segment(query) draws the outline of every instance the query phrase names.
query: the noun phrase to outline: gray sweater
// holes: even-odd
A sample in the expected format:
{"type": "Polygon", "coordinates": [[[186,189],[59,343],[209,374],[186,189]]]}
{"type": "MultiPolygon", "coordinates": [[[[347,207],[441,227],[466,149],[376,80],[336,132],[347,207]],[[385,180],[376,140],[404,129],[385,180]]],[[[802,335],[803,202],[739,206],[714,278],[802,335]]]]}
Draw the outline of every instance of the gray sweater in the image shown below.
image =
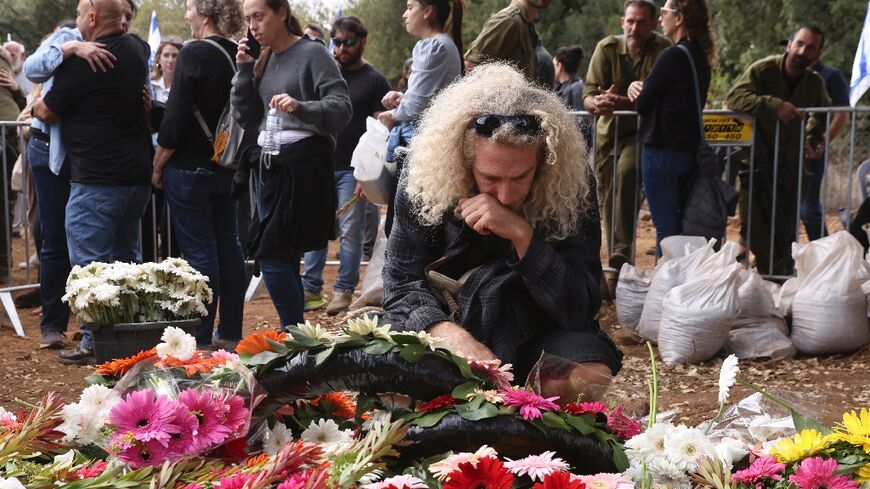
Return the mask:
{"type": "Polygon", "coordinates": [[[283,129],[311,131],[328,139],[335,146],[335,135],[351,120],[352,106],[346,84],[335,62],[324,47],[317,41],[303,37],[281,53],[272,53],[257,87],[254,82],[254,62],[239,63],[237,73],[233,80],[231,99],[238,120],[243,127],[264,129],[269,100],[275,95],[286,93],[299,102],[299,107],[283,119],[283,129]]]}

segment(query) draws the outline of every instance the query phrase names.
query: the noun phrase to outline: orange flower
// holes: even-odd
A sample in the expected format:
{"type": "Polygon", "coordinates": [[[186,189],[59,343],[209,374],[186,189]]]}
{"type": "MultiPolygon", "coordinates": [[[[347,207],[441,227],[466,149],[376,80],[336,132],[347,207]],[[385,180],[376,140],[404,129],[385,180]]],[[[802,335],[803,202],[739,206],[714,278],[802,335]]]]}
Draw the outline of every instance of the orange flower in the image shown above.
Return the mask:
{"type": "Polygon", "coordinates": [[[281,342],[287,337],[287,333],[269,329],[255,332],[247,337],[240,341],[236,348],[236,352],[241,355],[242,354],[255,355],[264,351],[274,351],[272,347],[266,340],[271,340],[275,342],[281,342]]]}
{"type": "Polygon", "coordinates": [[[319,406],[321,400],[327,400],[333,409],[331,415],[335,417],[346,419],[353,419],[356,411],[356,404],[348,398],[348,396],[340,392],[333,392],[317,397],[310,402],[314,406],[319,406]]]}
{"type": "Polygon", "coordinates": [[[270,457],[265,453],[261,453],[261,454],[248,458],[245,463],[245,466],[249,468],[253,468],[264,464],[269,461],[270,457]]]}
{"type": "Polygon", "coordinates": [[[122,376],[137,364],[142,361],[157,356],[156,349],[154,348],[148,350],[142,351],[130,357],[112,360],[99,365],[95,368],[95,372],[100,375],[120,377],[122,376]]]}
{"type": "Polygon", "coordinates": [[[197,373],[208,373],[216,367],[225,363],[225,359],[206,356],[205,352],[198,350],[191,358],[185,361],[179,360],[173,357],[167,357],[156,362],[156,366],[161,367],[177,367],[184,368],[185,372],[188,377],[197,373]]]}

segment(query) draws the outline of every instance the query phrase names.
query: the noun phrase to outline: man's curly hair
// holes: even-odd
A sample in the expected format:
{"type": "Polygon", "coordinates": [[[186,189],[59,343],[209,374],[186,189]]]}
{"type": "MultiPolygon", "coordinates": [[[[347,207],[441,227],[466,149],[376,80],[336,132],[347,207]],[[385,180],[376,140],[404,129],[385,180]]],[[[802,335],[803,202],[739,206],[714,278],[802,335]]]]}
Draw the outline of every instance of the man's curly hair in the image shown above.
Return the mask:
{"type": "Polygon", "coordinates": [[[523,208],[523,213],[528,222],[547,239],[559,240],[575,234],[592,205],[587,177],[588,167],[586,148],[574,118],[568,113],[568,109],[555,94],[532,85],[515,69],[505,64],[489,63],[476,67],[469,75],[454,82],[437,95],[423,115],[408,151],[406,190],[415,215],[421,224],[431,226],[440,224],[445,214],[454,210],[460,198],[472,197],[476,192],[471,168],[477,136],[472,122],[481,115],[536,115],[541,121],[541,131],[536,137],[517,133],[513,124],[503,124],[489,139],[520,147],[539,146],[539,168],[523,208]]]}

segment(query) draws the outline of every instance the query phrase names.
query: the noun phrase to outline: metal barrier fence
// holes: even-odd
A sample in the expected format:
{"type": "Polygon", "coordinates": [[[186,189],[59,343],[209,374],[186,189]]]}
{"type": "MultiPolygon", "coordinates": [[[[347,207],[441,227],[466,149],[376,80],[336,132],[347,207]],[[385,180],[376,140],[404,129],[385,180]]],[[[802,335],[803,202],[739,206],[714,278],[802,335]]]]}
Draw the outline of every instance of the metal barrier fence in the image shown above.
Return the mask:
{"type": "MultiPolygon", "coordinates": [[[[748,185],[744,192],[746,204],[739,216],[741,228],[739,239],[748,252],[764,251],[753,245],[753,213],[758,220],[757,200],[766,196],[757,179],[757,120],[749,115],[726,110],[709,110],[704,112],[708,143],[722,152],[723,175],[731,184],[748,185]]],[[[17,334],[23,336],[23,330],[11,296],[13,292],[38,288],[38,276],[26,265],[18,285],[13,274],[15,239],[11,224],[12,195],[9,184],[15,153],[6,150],[8,146],[18,151],[26,147],[23,129],[28,123],[0,121],[3,174],[2,210],[6,225],[0,237],[4,237],[5,258],[0,255],[0,268],[6,265],[5,284],[0,284],[0,301],[17,334]]],[[[770,221],[765,238],[769,257],[775,256],[777,240],[783,241],[783,233],[776,233],[777,225],[786,220],[788,244],[800,240],[801,204],[806,159],[803,151],[799,151],[796,172],[797,183],[792,196],[795,200],[794,220],[778,211],[789,196],[783,197],[781,185],[772,185],[768,213],[763,216],[770,221]]],[[[158,260],[174,254],[169,209],[157,198],[153,198],[143,219],[150,226],[143,226],[142,249],[153,252],[153,259],[158,260]]],[[[800,108],[802,113],[825,113],[826,126],[830,126],[832,114],[845,112],[850,115],[848,139],[848,157],[845,166],[847,183],[845,212],[843,218],[846,228],[851,223],[852,195],[856,164],[856,138],[858,115],[870,113],[870,107],[800,108]]],[[[36,248],[31,227],[30,203],[32,199],[29,166],[24,164],[21,193],[25,211],[20,232],[23,261],[29,266],[29,258],[36,248]]],[[[782,124],[777,120],[775,124],[772,162],[770,166],[772,182],[780,181],[780,171],[795,170],[789,167],[790,161],[780,165],[781,154],[782,124]]],[[[828,170],[845,165],[829,165],[831,151],[825,151],[822,166],[824,170],[821,186],[820,202],[823,210],[820,228],[825,226],[825,212],[828,202],[827,184],[831,174],[828,170]]],[[[632,208],[639,209],[642,203],[641,170],[641,150],[635,147],[635,181],[639,183],[633,190],[632,208]]],[[[866,199],[870,185],[870,159],[859,169],[862,194],[866,199]]],[[[619,119],[638,116],[634,111],[616,111],[614,115],[614,147],[619,148],[619,119]]],[[[785,278],[789,275],[778,274],[773,260],[768,260],[767,267],[759,271],[768,278],[785,278]]],[[[636,262],[638,219],[636,210],[632,238],[632,261],[636,262]]],[[[611,183],[617,180],[619,153],[614,151],[611,162],[611,183]]],[[[613,252],[615,226],[611,226],[609,235],[604,236],[609,257],[613,252]]],[[[590,163],[595,165],[597,134],[593,124],[590,163]]],[[[806,122],[800,124],[800,141],[805,140],[806,122]]],[[[617,195],[613,190],[610,204],[614,210],[617,205],[617,195]]],[[[578,116],[593,119],[589,112],[574,112],[578,116]]],[[[249,201],[252,211],[255,206],[253,192],[249,201]]],[[[327,265],[338,265],[338,261],[328,260],[327,265]]]]}
{"type": "MultiPolygon", "coordinates": [[[[823,235],[830,198],[827,190],[833,169],[837,172],[833,176],[847,180],[846,199],[841,214],[846,230],[851,222],[852,208],[852,189],[855,178],[856,160],[856,138],[859,116],[870,112],[870,107],[825,107],[799,109],[804,116],[800,124],[799,139],[789,140],[779,119],[775,121],[773,148],[765,151],[763,139],[757,132],[758,124],[756,118],[750,115],[727,110],[704,110],[707,142],[716,149],[722,160],[722,177],[741,190],[741,202],[738,217],[740,231],[737,237],[745,248],[747,256],[752,253],[761,266],[759,272],[767,278],[784,279],[793,274],[790,253],[791,241],[799,242],[808,240],[800,232],[802,199],[806,196],[806,167],[807,159],[803,150],[797,151],[797,162],[782,154],[787,144],[803,144],[806,135],[807,113],[823,114],[826,127],[830,127],[833,114],[849,113],[848,133],[840,135],[838,139],[848,138],[848,156],[844,162],[832,166],[830,145],[826,143],[821,167],[823,171],[819,201],[822,211],[818,234],[823,235]],[[770,160],[759,163],[756,159],[759,154],[770,154],[770,160]],[[792,188],[784,188],[783,180],[796,179],[792,188]],[[783,259],[787,266],[775,266],[776,259],[783,259]],[[760,224],[767,224],[762,235],[758,237],[760,224]],[[783,209],[788,209],[789,216],[783,216],[783,209]]],[[[635,209],[632,242],[632,256],[627,257],[635,264],[637,260],[638,211],[644,199],[641,181],[641,146],[635,141],[635,181],[639,183],[633,192],[621,192],[635,198],[629,204],[635,209]]],[[[606,160],[599,161],[596,152],[598,144],[596,127],[599,119],[590,113],[577,111],[574,115],[593,121],[590,163],[593,167],[607,163],[611,168],[609,179],[617,183],[620,151],[613,151],[606,160]]],[[[620,136],[620,123],[627,124],[624,119],[638,116],[635,111],[615,111],[613,115],[613,148],[620,148],[620,138],[636,139],[634,134],[620,136]]],[[[613,254],[617,227],[614,223],[604,235],[608,257],[613,254]]],[[[599,195],[599,204],[609,204],[612,215],[617,207],[617,191],[611,190],[608,203],[604,201],[605,196],[599,195]]],[[[870,179],[870,163],[861,167],[859,173],[870,179]]],[[[866,199],[868,183],[860,182],[862,193],[866,199]]],[[[606,232],[605,213],[602,205],[602,226],[606,232]]],[[[615,268],[605,267],[606,271],[616,272],[615,268]]],[[[796,132],[794,126],[787,126],[791,131],[796,132]]]]}

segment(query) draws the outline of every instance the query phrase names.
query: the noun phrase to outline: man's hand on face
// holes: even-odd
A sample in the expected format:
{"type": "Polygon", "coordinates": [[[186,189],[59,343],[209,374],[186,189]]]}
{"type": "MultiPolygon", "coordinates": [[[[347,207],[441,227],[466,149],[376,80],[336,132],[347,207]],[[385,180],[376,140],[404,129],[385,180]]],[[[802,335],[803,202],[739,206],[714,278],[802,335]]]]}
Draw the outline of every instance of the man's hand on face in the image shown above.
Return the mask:
{"type": "Polygon", "coordinates": [[[439,337],[445,340],[449,345],[451,352],[466,359],[479,361],[486,360],[496,360],[497,358],[493,352],[486,346],[477,340],[463,328],[452,322],[446,321],[445,322],[435,323],[427,328],[427,332],[433,336],[439,337]]]}
{"type": "Polygon", "coordinates": [[[512,241],[520,257],[524,255],[533,234],[533,229],[523,216],[500,202],[494,197],[488,194],[479,194],[473,197],[459,200],[460,214],[470,228],[482,235],[494,234],[500,237],[512,241]]]}

